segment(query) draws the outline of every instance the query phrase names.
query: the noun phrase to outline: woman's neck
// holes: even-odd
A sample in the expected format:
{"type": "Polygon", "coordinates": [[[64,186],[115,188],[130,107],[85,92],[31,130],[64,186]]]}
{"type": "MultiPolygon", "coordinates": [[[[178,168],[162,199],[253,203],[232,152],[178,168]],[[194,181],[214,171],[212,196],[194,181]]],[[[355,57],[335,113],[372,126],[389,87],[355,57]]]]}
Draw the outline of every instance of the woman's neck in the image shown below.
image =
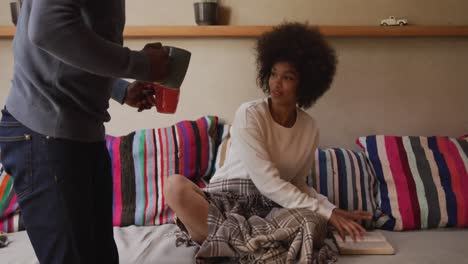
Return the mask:
{"type": "Polygon", "coordinates": [[[293,126],[295,124],[297,116],[296,106],[294,105],[284,105],[274,104],[271,99],[272,98],[268,98],[268,102],[269,110],[274,121],[282,126],[289,128],[293,126]]]}

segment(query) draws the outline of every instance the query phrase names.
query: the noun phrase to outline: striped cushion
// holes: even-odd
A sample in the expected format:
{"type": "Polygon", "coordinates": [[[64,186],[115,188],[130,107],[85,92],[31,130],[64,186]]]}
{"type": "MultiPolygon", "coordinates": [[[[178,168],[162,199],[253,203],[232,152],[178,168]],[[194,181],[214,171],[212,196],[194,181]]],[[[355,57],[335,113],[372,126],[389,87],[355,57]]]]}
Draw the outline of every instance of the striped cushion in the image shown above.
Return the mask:
{"type": "Polygon", "coordinates": [[[214,165],[214,169],[213,173],[224,165],[231,142],[230,137],[230,125],[219,124],[217,129],[218,133],[217,144],[217,148],[216,157],[214,165]]]}
{"type": "Polygon", "coordinates": [[[0,231],[6,232],[7,233],[16,232],[20,231],[25,230],[24,224],[22,220],[21,213],[22,212],[18,211],[14,213],[7,216],[3,218],[0,218],[0,231]]]}
{"type": "Polygon", "coordinates": [[[5,172],[3,168],[0,163],[0,231],[9,232],[14,232],[24,228],[19,225],[19,205],[17,201],[17,197],[14,191],[13,186],[13,179],[10,175],[5,172]]]}
{"type": "Polygon", "coordinates": [[[181,174],[189,178],[199,186],[204,188],[205,182],[201,179],[211,173],[215,150],[215,140],[217,117],[207,116],[194,121],[181,121],[170,127],[155,129],[140,130],[122,137],[106,136],[107,146],[111,157],[113,170],[113,226],[142,225],[159,225],[174,222],[174,215],[165,202],[163,193],[164,183],[170,175],[181,174]]]}
{"type": "Polygon", "coordinates": [[[377,223],[378,227],[389,230],[405,230],[455,226],[460,227],[468,227],[468,141],[439,136],[431,137],[419,137],[369,136],[359,138],[358,143],[366,152],[374,168],[379,185],[378,207],[382,214],[377,223]]]}
{"type": "MultiPolygon", "coordinates": [[[[308,179],[308,184],[322,194],[328,197],[329,201],[338,207],[345,210],[362,210],[374,213],[376,203],[374,199],[375,195],[375,177],[372,168],[363,152],[358,152],[346,149],[338,148],[331,148],[329,149],[317,149],[315,156],[315,160],[311,175],[308,179]]],[[[363,224],[368,228],[373,228],[373,221],[367,221],[363,224]]]]}

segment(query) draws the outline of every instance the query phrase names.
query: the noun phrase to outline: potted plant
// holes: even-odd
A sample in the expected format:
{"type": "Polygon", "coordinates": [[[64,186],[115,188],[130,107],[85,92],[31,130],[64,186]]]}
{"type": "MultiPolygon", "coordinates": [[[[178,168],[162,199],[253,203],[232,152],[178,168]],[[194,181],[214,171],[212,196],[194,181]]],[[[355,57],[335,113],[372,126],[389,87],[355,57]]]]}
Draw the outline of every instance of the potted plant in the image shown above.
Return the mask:
{"type": "Polygon", "coordinates": [[[194,6],[195,20],[198,25],[215,25],[217,22],[218,4],[218,0],[195,0],[194,2],[194,6]]]}

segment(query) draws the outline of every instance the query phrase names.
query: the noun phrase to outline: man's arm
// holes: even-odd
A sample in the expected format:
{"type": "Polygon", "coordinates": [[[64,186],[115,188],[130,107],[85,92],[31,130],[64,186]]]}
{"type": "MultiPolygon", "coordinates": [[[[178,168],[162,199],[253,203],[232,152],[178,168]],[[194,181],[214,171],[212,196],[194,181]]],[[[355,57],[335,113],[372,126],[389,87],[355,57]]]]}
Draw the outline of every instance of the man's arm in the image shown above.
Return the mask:
{"type": "Polygon", "coordinates": [[[106,40],[102,38],[85,25],[81,12],[84,0],[33,0],[32,3],[32,8],[30,16],[28,34],[30,39],[34,44],[62,61],[75,67],[94,74],[118,78],[129,78],[150,81],[150,59],[142,52],[133,51],[119,45],[106,40]]]}
{"type": "Polygon", "coordinates": [[[116,79],[113,86],[111,95],[112,99],[113,99],[121,104],[123,104],[125,103],[125,99],[127,92],[128,86],[129,88],[130,83],[122,79],[116,79]]]}

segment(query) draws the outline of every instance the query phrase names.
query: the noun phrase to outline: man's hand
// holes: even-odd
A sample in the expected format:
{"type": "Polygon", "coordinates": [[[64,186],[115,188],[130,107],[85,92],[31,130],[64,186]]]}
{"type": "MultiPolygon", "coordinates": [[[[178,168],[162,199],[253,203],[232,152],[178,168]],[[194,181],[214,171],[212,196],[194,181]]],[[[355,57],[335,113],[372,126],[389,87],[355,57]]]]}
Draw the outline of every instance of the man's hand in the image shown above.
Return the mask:
{"type": "Polygon", "coordinates": [[[124,103],[132,107],[138,108],[139,113],[140,112],[146,109],[150,109],[154,106],[155,98],[154,99],[155,91],[152,83],[143,82],[139,81],[135,81],[129,85],[125,99],[124,103]]]}
{"type": "Polygon", "coordinates": [[[146,44],[142,51],[144,53],[148,55],[150,59],[150,75],[151,81],[160,81],[164,80],[167,76],[168,72],[169,57],[169,53],[167,49],[163,48],[161,43],[150,43],[146,44]]]}
{"type": "Polygon", "coordinates": [[[355,242],[357,237],[362,238],[362,234],[367,231],[359,224],[356,221],[372,219],[372,215],[368,212],[356,210],[357,211],[346,211],[338,208],[334,209],[330,218],[329,223],[336,228],[344,242],[346,234],[350,235],[355,242]]]}

